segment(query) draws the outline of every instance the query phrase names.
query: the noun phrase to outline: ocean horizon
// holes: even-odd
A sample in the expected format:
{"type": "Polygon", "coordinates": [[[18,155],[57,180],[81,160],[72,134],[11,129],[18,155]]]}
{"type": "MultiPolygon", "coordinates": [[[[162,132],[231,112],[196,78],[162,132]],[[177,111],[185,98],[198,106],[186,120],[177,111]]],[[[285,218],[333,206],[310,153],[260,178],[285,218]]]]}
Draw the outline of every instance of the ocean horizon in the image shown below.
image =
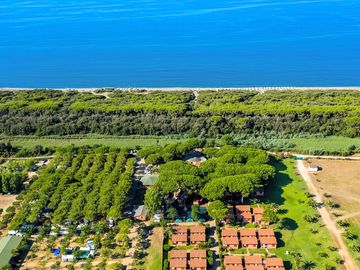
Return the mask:
{"type": "Polygon", "coordinates": [[[202,1],[196,0],[173,1],[147,0],[99,1],[41,0],[3,0],[0,4],[0,87],[29,88],[163,87],[210,87],[215,88],[289,86],[300,87],[315,86],[356,86],[360,84],[360,0],[294,0],[290,1],[251,0],[202,1]]]}

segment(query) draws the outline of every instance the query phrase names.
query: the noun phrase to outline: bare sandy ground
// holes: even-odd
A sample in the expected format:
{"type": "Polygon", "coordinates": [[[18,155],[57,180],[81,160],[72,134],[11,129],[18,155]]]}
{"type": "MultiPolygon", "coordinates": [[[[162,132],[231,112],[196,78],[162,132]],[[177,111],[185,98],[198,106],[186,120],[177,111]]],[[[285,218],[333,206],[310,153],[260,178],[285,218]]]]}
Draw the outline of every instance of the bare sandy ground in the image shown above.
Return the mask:
{"type": "MultiPolygon", "coordinates": [[[[319,87],[315,86],[307,87],[282,86],[277,87],[240,87],[228,88],[224,87],[212,88],[190,87],[170,87],[164,88],[144,87],[124,88],[110,87],[88,88],[40,88],[43,89],[67,91],[92,92],[99,90],[132,91],[144,90],[149,91],[222,91],[224,90],[229,91],[233,90],[234,91],[242,90],[257,91],[262,92],[274,90],[355,90],[360,91],[360,86],[336,87],[337,86],[331,87],[319,87]]],[[[34,88],[0,88],[0,91],[9,91],[34,90],[34,88]]]]}
{"type": "MultiPolygon", "coordinates": [[[[331,218],[330,214],[326,207],[323,206],[318,208],[318,211],[322,218],[324,223],[336,241],[339,249],[339,253],[344,260],[344,265],[347,270],[357,270],[359,269],[354,261],[341,236],[341,232],[336,226],[335,222],[331,218]]],[[[298,159],[297,163],[297,167],[302,177],[307,184],[309,190],[314,196],[315,201],[320,205],[323,205],[324,203],[320,194],[313,182],[310,174],[305,166],[304,161],[298,159]]]]}
{"type": "Polygon", "coordinates": [[[16,196],[17,195],[4,195],[0,194],[0,208],[4,209],[3,210],[3,214],[5,213],[6,209],[12,205],[15,200],[16,196]]]}

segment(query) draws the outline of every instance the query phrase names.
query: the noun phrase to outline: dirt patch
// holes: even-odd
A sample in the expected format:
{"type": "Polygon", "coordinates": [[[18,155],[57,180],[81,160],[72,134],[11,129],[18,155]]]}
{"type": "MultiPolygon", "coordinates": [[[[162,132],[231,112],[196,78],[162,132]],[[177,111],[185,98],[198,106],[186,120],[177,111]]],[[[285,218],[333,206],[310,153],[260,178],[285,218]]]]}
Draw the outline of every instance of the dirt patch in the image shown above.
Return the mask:
{"type": "Polygon", "coordinates": [[[16,198],[16,195],[4,195],[0,194],[0,208],[3,209],[3,213],[5,213],[6,209],[12,205],[16,198]]]}
{"type": "Polygon", "coordinates": [[[360,161],[350,160],[309,160],[305,162],[305,167],[311,164],[320,166],[322,170],[318,172],[311,174],[312,179],[315,185],[321,194],[324,200],[327,201],[331,200],[337,203],[341,206],[338,210],[334,209],[333,211],[335,211],[342,215],[351,215],[351,217],[360,211],[360,161]],[[332,196],[326,199],[326,195],[332,196]]]}

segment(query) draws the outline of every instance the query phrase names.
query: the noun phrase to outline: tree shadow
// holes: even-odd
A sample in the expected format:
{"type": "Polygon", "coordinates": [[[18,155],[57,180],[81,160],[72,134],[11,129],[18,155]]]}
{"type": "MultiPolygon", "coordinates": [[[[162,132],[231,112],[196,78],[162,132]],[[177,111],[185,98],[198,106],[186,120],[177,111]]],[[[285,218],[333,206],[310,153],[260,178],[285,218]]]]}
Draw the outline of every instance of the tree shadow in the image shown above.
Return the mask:
{"type": "Polygon", "coordinates": [[[296,230],[298,227],[298,225],[296,221],[290,218],[286,217],[284,218],[282,218],[279,223],[279,229],[284,230],[296,230]]]}
{"type": "Polygon", "coordinates": [[[279,215],[284,215],[288,213],[288,210],[286,209],[278,209],[277,212],[279,215]]]}
{"type": "Polygon", "coordinates": [[[284,265],[285,269],[289,270],[292,269],[292,265],[290,261],[284,261],[284,265]]]}
{"type": "Polygon", "coordinates": [[[285,164],[281,161],[276,161],[272,160],[270,164],[274,166],[276,172],[275,176],[268,184],[265,188],[265,196],[263,197],[263,201],[267,203],[274,203],[278,205],[282,205],[283,204],[285,200],[282,196],[283,191],[283,187],[284,187],[288,185],[293,181],[289,176],[288,174],[284,172],[287,168],[285,164]]]}
{"type": "Polygon", "coordinates": [[[277,241],[277,248],[280,248],[285,246],[285,243],[282,239],[282,233],[280,232],[275,232],[275,234],[277,241]]]}

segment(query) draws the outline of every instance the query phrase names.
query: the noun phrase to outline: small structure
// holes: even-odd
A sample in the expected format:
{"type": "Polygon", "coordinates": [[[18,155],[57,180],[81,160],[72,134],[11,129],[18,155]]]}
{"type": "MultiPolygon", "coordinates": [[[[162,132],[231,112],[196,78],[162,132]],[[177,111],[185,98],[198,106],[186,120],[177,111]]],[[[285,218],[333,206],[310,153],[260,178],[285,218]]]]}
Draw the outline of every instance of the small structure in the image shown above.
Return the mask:
{"type": "Polygon", "coordinates": [[[200,226],[191,226],[190,229],[190,243],[193,244],[198,245],[198,244],[206,242],[206,230],[205,226],[198,225],[200,226]]]}
{"type": "Polygon", "coordinates": [[[259,238],[264,237],[275,237],[275,235],[274,230],[270,229],[258,229],[258,234],[259,238]]]}
{"type": "Polygon", "coordinates": [[[146,205],[140,205],[135,211],[135,213],[133,217],[136,220],[142,221],[146,221],[147,217],[147,210],[145,206],[146,205]]]}
{"type": "Polygon", "coordinates": [[[308,171],[311,172],[317,172],[321,170],[321,167],[316,165],[311,165],[308,167],[308,171]]]}
{"type": "Polygon", "coordinates": [[[172,250],[169,252],[170,254],[171,259],[182,259],[187,260],[187,251],[185,250],[172,250]]]}
{"type": "Polygon", "coordinates": [[[251,228],[242,228],[238,231],[240,232],[240,237],[252,237],[256,238],[257,237],[256,230],[257,229],[251,228]]]}
{"type": "Polygon", "coordinates": [[[156,182],[157,181],[159,176],[157,175],[145,175],[141,177],[140,181],[143,185],[143,186],[147,188],[153,186],[156,182]]]}
{"type": "Polygon", "coordinates": [[[232,255],[234,256],[229,255],[225,255],[224,258],[224,260],[225,270],[243,270],[243,263],[242,256],[238,255],[232,255]]]}
{"type": "Polygon", "coordinates": [[[173,245],[178,246],[186,246],[188,242],[188,238],[187,234],[173,234],[171,239],[173,244],[173,245]]]}
{"type": "Polygon", "coordinates": [[[0,267],[6,266],[10,261],[12,257],[12,251],[16,249],[19,245],[22,239],[22,237],[18,236],[9,235],[4,237],[0,240],[0,267]]]}
{"type": "Polygon", "coordinates": [[[250,205],[236,205],[235,208],[236,216],[239,222],[244,224],[253,222],[252,221],[252,216],[251,209],[250,205]]]}
{"type": "Polygon", "coordinates": [[[184,158],[184,162],[185,161],[192,164],[197,167],[200,167],[202,163],[206,161],[207,160],[200,152],[196,151],[192,151],[192,152],[187,153],[184,158]]]}
{"type": "Polygon", "coordinates": [[[187,266],[187,260],[181,259],[170,259],[170,264],[169,262],[170,268],[172,270],[186,270],[187,266]]]}
{"type": "Polygon", "coordinates": [[[245,264],[245,268],[248,269],[248,267],[253,266],[262,266],[262,259],[261,255],[248,255],[250,256],[245,256],[244,258],[245,264]]]}
{"type": "Polygon", "coordinates": [[[237,249],[239,248],[239,241],[238,230],[235,228],[226,228],[222,230],[221,235],[222,243],[224,247],[228,250],[237,249]]]}
{"type": "Polygon", "coordinates": [[[228,250],[240,249],[239,248],[239,238],[237,237],[223,237],[222,239],[222,243],[224,247],[228,250]]]}
{"type": "Polygon", "coordinates": [[[255,249],[259,248],[258,247],[258,239],[255,237],[241,237],[240,240],[242,248],[255,249]]]}
{"type": "Polygon", "coordinates": [[[264,261],[264,263],[266,267],[267,270],[285,270],[284,264],[282,259],[280,258],[266,258],[264,261]]]}
{"type": "Polygon", "coordinates": [[[207,268],[207,262],[206,258],[198,259],[200,258],[193,258],[195,259],[190,259],[189,264],[190,270],[206,270],[207,268]]]}
{"type": "Polygon", "coordinates": [[[259,240],[261,248],[268,248],[273,249],[277,248],[277,241],[276,237],[272,236],[270,237],[259,237],[259,240]]]}

